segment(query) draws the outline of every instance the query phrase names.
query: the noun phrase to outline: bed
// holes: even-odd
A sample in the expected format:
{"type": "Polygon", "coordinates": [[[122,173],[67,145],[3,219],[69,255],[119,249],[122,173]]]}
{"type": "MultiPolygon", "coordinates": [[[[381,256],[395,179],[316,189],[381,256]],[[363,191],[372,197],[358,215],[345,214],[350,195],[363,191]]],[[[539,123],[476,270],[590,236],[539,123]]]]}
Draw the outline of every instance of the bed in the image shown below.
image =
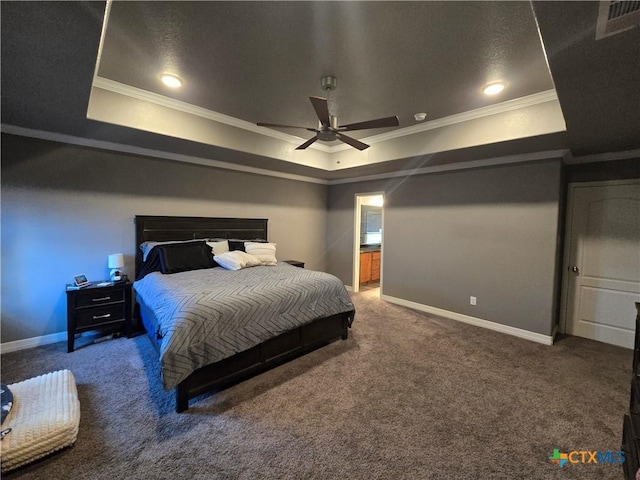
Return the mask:
{"type": "Polygon", "coordinates": [[[139,247],[146,242],[192,241],[184,244],[193,250],[207,239],[228,239],[230,244],[244,245],[243,241],[267,241],[267,220],[196,217],[136,216],[136,292],[135,321],[145,330],[158,352],[162,371],[163,387],[167,390],[175,389],[177,413],[188,409],[190,399],[207,392],[215,392],[341,338],[345,340],[356,313],[343,284],[331,275],[295,267],[280,261],[274,266],[258,266],[232,271],[217,267],[163,274],[152,268],[156,251],[182,247],[175,244],[156,246],[146,259],[139,247]]]}

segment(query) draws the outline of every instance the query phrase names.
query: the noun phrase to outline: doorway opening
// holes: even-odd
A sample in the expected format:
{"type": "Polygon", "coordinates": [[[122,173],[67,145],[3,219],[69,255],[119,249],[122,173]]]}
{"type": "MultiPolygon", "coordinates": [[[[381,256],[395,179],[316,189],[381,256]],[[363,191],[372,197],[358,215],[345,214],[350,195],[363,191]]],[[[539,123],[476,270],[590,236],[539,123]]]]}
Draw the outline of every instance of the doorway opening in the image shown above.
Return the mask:
{"type": "Polygon", "coordinates": [[[383,242],[384,192],[373,192],[355,195],[354,229],[353,274],[353,292],[368,291],[373,295],[380,296],[382,288],[382,261],[384,241],[383,242]]]}

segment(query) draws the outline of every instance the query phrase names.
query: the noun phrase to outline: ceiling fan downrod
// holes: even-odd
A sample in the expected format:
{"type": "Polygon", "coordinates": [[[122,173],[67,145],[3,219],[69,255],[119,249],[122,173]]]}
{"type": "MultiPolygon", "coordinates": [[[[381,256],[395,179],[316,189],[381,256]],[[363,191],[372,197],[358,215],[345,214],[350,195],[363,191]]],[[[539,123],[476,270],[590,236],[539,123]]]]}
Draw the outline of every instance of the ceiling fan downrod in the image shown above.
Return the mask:
{"type": "Polygon", "coordinates": [[[325,76],[321,78],[321,86],[322,90],[327,91],[335,90],[337,87],[337,78],[333,76],[325,76]]]}

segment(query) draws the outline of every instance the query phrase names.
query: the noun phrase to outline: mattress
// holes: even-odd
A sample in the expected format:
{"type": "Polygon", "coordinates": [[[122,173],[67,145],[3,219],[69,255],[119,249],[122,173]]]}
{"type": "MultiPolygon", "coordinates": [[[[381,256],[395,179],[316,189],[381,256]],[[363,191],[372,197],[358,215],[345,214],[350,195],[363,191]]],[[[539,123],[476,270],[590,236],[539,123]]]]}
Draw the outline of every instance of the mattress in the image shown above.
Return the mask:
{"type": "Polygon", "coordinates": [[[244,351],[269,339],[317,319],[355,310],[342,282],[333,275],[296,267],[281,262],[274,266],[260,266],[231,271],[219,267],[171,274],[151,273],[134,283],[136,295],[144,305],[154,313],[157,331],[153,332],[159,340],[160,359],[162,370],[163,387],[168,390],[174,387],[197,369],[244,351]]]}

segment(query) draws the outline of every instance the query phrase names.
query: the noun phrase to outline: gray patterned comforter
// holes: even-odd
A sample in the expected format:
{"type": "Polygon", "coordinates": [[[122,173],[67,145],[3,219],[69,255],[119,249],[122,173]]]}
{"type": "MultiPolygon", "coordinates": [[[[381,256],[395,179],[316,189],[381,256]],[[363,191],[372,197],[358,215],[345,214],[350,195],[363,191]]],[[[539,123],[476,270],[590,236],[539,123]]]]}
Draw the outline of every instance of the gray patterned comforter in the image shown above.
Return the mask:
{"type": "Polygon", "coordinates": [[[194,370],[250,348],[270,338],[317,319],[339,313],[351,311],[354,307],[342,282],[330,274],[295,267],[285,263],[276,265],[247,268],[237,271],[214,268],[170,274],[152,273],[134,283],[135,294],[155,313],[161,338],[160,353],[164,389],[169,390],[188,377],[194,370]]]}

